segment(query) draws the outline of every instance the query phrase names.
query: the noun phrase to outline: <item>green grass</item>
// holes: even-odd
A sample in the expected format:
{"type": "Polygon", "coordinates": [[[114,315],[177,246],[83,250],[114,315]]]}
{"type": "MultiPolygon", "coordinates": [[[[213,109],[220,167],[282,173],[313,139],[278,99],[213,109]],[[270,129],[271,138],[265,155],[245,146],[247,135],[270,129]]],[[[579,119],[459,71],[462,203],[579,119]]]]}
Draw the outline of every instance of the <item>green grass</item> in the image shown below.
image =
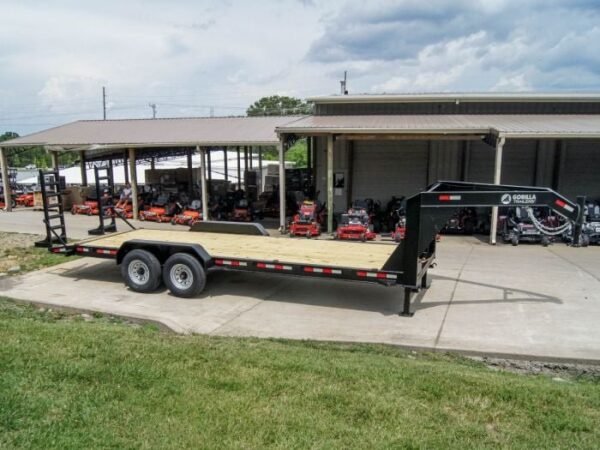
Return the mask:
{"type": "Polygon", "coordinates": [[[487,447],[554,448],[597,447],[600,440],[600,386],[597,380],[585,379],[557,382],[546,376],[528,376],[492,371],[479,363],[456,357],[407,352],[386,346],[321,344],[317,343],[175,335],[158,332],[154,326],[135,327],[101,318],[87,322],[55,312],[42,312],[0,298],[0,448],[217,448],[309,448],[478,448],[487,447]]]}
{"type": "Polygon", "coordinates": [[[20,266],[20,272],[25,272],[37,270],[46,267],[63,263],[68,261],[64,255],[50,253],[47,248],[40,248],[33,245],[37,237],[30,235],[19,235],[12,233],[0,232],[0,241],[2,244],[0,247],[0,272],[3,272],[14,266],[20,266]],[[19,243],[15,244],[10,242],[11,236],[19,236],[19,243]]]}

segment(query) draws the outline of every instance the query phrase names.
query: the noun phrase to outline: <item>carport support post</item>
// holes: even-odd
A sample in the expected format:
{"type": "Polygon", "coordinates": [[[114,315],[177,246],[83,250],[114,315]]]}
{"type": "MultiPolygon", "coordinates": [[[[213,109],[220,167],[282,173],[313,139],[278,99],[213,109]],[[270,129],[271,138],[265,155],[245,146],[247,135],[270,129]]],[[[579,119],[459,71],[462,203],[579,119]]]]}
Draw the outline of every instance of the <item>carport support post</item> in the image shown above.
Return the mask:
{"type": "Polygon", "coordinates": [[[240,147],[238,146],[236,150],[237,154],[237,177],[238,181],[237,185],[237,189],[240,189],[241,187],[241,164],[240,147]]]}
{"type": "MultiPolygon", "coordinates": [[[[501,181],[502,155],[503,157],[503,147],[505,143],[505,137],[498,137],[496,141],[495,154],[494,181],[492,182],[496,185],[499,185],[501,181]]],[[[489,241],[491,245],[496,245],[497,224],[498,218],[498,206],[492,207],[492,212],[490,232],[490,241],[489,241]]]]}
{"type": "Polygon", "coordinates": [[[51,156],[51,164],[54,169],[59,169],[59,163],[58,156],[58,152],[54,151],[52,151],[50,152],[51,156]]]}
{"type": "Polygon", "coordinates": [[[80,151],[80,163],[81,179],[82,181],[81,186],[86,186],[88,185],[87,174],[86,162],[85,157],[85,153],[84,151],[80,151]]]}
{"type": "Polygon", "coordinates": [[[129,155],[129,167],[131,186],[132,211],[134,219],[138,219],[139,215],[138,192],[137,174],[136,167],[136,157],[134,148],[130,148],[128,151],[129,155]]]}
{"type": "Polygon", "coordinates": [[[7,149],[0,147],[0,167],[2,178],[3,190],[4,196],[5,210],[8,212],[12,211],[11,198],[12,194],[10,184],[8,169],[7,149]]]}
{"type": "Polygon", "coordinates": [[[226,147],[223,148],[224,157],[223,162],[224,160],[224,174],[225,180],[227,183],[229,178],[228,169],[228,148],[226,147]]]}
{"type": "Polygon", "coordinates": [[[327,233],[333,233],[333,216],[334,212],[333,203],[334,192],[333,173],[333,159],[334,143],[334,139],[333,135],[328,135],[327,140],[327,233]]]}
{"type": "Polygon", "coordinates": [[[279,158],[279,193],[280,225],[280,232],[283,233],[286,231],[286,191],[285,168],[285,136],[281,134],[280,141],[278,146],[279,158]]]}
{"type": "Polygon", "coordinates": [[[258,192],[259,194],[263,192],[263,170],[262,151],[262,147],[258,147],[257,152],[258,150],[258,154],[259,174],[259,187],[258,192]]]}
{"type": "Polygon", "coordinates": [[[203,147],[197,146],[196,149],[200,154],[201,164],[201,177],[202,215],[202,220],[209,220],[208,211],[208,197],[206,175],[206,163],[205,150],[203,147]]]}

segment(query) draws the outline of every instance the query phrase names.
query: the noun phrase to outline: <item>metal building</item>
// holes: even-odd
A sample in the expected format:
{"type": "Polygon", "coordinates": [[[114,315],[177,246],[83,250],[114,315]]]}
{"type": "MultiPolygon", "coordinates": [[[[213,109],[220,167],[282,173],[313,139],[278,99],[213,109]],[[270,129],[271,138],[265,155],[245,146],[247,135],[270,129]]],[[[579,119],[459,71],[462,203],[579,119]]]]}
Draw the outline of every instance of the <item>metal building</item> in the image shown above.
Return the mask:
{"type": "Polygon", "coordinates": [[[440,179],[510,184],[548,186],[574,199],[578,194],[600,199],[600,94],[492,94],[344,95],[310,98],[315,105],[314,115],[293,121],[277,128],[283,142],[292,137],[307,136],[312,142],[315,177],[321,200],[333,205],[333,213],[345,211],[353,199],[372,198],[385,204],[392,196],[411,195],[425,188],[429,184],[440,179]],[[333,164],[328,165],[328,156],[333,164]]]}

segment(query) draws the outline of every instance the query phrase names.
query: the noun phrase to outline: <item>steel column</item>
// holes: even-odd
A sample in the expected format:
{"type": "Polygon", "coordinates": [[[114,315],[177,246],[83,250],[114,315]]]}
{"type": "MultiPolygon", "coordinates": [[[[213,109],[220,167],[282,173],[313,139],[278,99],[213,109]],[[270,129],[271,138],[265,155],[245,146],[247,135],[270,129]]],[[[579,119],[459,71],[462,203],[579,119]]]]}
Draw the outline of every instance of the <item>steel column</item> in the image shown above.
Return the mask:
{"type": "Polygon", "coordinates": [[[137,220],[139,216],[138,189],[137,177],[136,156],[134,148],[130,148],[128,158],[129,156],[129,168],[131,184],[131,188],[132,208],[133,218],[137,220]]]}
{"type": "Polygon", "coordinates": [[[285,168],[285,136],[281,135],[278,147],[279,157],[279,192],[280,224],[280,232],[284,233],[286,229],[286,191],[285,168]]]}
{"type": "Polygon", "coordinates": [[[207,163],[207,176],[208,180],[207,191],[208,196],[211,197],[212,195],[212,172],[211,153],[211,149],[209,148],[205,148],[206,157],[207,163]]]}
{"type": "Polygon", "coordinates": [[[50,152],[51,156],[51,163],[53,168],[55,169],[59,169],[59,163],[58,156],[58,152],[54,151],[52,151],[50,152]]]}
{"type": "Polygon", "coordinates": [[[202,207],[202,216],[203,220],[209,220],[208,209],[208,195],[207,190],[206,169],[206,165],[205,148],[197,146],[196,149],[200,154],[201,158],[201,185],[202,207]]]}
{"type": "Polygon", "coordinates": [[[5,207],[4,209],[8,212],[12,211],[12,206],[11,201],[12,197],[12,193],[10,185],[8,166],[7,149],[0,147],[0,168],[2,176],[3,191],[5,207]]]}
{"type": "Polygon", "coordinates": [[[188,181],[188,187],[190,196],[190,200],[193,200],[194,195],[193,180],[192,156],[193,149],[189,149],[188,148],[187,153],[187,159],[188,181]]]}
{"type": "Polygon", "coordinates": [[[258,147],[258,154],[259,174],[259,191],[258,189],[259,194],[263,192],[263,179],[264,181],[263,172],[262,149],[262,147],[258,147]]]}
{"type": "Polygon", "coordinates": [[[239,145],[236,149],[237,155],[237,179],[238,177],[237,189],[241,189],[242,184],[241,183],[241,163],[240,148],[239,145]]]}
{"type": "MultiPolygon", "coordinates": [[[[500,137],[496,139],[495,155],[494,178],[493,182],[495,185],[499,185],[501,181],[502,155],[503,157],[503,147],[505,143],[505,137],[500,137]]],[[[497,224],[498,218],[498,206],[492,207],[492,212],[490,232],[490,236],[489,241],[491,245],[496,245],[497,224]]]]}
{"type": "Polygon", "coordinates": [[[82,182],[81,185],[83,186],[87,186],[88,184],[87,175],[87,171],[85,157],[85,153],[84,151],[80,151],[80,164],[81,178],[82,182]]]}
{"type": "Polygon", "coordinates": [[[224,160],[223,158],[224,164],[224,173],[225,181],[227,182],[229,178],[228,173],[228,148],[226,147],[225,146],[223,150],[224,154],[224,160]]]}
{"type": "Polygon", "coordinates": [[[333,215],[334,211],[333,202],[334,193],[333,170],[333,161],[334,143],[334,139],[333,135],[328,135],[327,138],[327,207],[327,232],[332,234],[333,230],[333,215]]]}
{"type": "MultiPolygon", "coordinates": [[[[128,151],[124,151],[123,159],[124,165],[124,177],[126,185],[128,183],[129,183],[130,180],[128,166],[129,168],[128,159],[128,151]]],[[[135,217],[136,219],[138,218],[136,217],[135,217]]]]}

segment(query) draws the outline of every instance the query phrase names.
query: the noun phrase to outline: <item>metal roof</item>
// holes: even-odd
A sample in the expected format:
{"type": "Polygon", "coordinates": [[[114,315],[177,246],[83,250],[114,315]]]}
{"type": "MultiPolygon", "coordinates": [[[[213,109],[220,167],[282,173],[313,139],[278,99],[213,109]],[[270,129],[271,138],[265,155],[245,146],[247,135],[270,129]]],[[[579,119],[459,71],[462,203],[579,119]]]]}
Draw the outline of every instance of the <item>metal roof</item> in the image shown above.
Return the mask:
{"type": "Polygon", "coordinates": [[[556,92],[552,93],[534,92],[489,92],[487,93],[420,93],[386,94],[329,95],[309,97],[307,101],[319,104],[330,103],[408,103],[431,102],[600,102],[600,92],[581,93],[573,92],[556,92]]]}
{"type": "Polygon", "coordinates": [[[143,147],[220,146],[253,145],[274,145],[279,142],[275,128],[298,118],[293,116],[267,116],[265,117],[230,117],[196,118],[143,119],[107,120],[84,120],[71,123],[0,143],[0,147],[35,146],[41,145],[63,149],[116,148],[143,147]]]}
{"type": "Polygon", "coordinates": [[[333,133],[360,134],[485,134],[491,133],[513,138],[600,138],[600,115],[530,115],[514,114],[492,115],[380,115],[308,116],[278,127],[276,132],[287,134],[329,134],[333,133]]]}

